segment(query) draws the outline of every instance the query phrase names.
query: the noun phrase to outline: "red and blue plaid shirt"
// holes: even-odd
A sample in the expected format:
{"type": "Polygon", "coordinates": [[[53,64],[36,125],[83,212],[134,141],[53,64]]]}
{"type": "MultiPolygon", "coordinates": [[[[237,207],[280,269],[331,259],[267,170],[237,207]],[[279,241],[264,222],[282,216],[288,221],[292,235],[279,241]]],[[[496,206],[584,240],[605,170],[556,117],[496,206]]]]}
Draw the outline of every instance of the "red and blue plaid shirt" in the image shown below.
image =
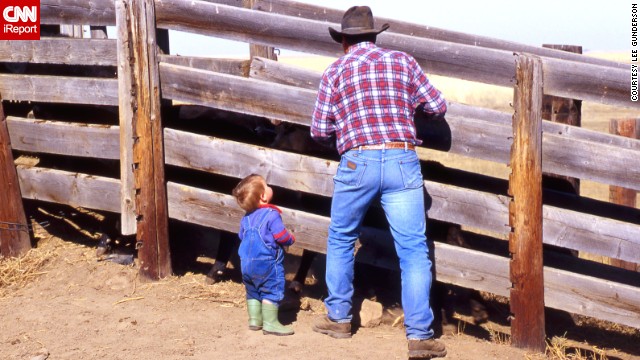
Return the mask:
{"type": "Polygon", "coordinates": [[[408,142],[419,146],[423,142],[417,138],[413,119],[415,108],[424,103],[424,112],[441,115],[448,109],[445,100],[437,89],[431,85],[428,79],[414,58],[406,53],[381,48],[370,42],[363,42],[351,46],[346,54],[338,59],[325,70],[322,77],[312,118],[311,136],[320,141],[325,141],[335,136],[337,149],[340,154],[354,147],[362,145],[371,145],[394,141],[408,142]]]}

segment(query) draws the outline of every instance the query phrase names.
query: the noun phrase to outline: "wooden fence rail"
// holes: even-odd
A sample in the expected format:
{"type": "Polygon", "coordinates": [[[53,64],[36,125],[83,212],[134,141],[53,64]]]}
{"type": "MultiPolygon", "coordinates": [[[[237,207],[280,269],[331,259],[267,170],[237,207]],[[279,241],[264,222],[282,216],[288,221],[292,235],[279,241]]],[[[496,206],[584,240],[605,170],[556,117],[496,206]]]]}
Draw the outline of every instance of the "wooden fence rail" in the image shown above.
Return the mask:
{"type": "Polygon", "coordinates": [[[6,40],[0,41],[0,61],[5,62],[19,62],[55,64],[92,65],[103,66],[116,66],[116,47],[115,40],[103,39],[81,39],[55,38],[47,38],[43,37],[40,41],[12,41],[6,40]]]}

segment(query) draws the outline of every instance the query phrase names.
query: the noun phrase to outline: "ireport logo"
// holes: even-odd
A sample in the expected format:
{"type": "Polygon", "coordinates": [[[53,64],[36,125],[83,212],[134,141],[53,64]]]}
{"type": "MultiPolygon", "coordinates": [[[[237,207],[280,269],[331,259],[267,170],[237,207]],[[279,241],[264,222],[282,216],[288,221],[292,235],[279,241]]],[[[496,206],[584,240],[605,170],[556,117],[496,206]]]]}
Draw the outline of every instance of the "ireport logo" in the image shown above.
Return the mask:
{"type": "Polygon", "coordinates": [[[0,40],[40,40],[40,0],[0,0],[0,40]]]}

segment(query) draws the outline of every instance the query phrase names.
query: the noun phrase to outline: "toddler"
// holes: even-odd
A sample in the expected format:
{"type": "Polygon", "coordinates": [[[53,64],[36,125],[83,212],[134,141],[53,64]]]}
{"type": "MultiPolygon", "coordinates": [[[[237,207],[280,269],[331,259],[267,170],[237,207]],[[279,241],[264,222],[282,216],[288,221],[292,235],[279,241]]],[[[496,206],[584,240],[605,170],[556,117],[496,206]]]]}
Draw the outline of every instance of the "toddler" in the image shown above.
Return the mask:
{"type": "Polygon", "coordinates": [[[263,177],[253,174],[243,179],[233,190],[233,194],[239,205],[247,214],[242,218],[238,235],[241,241],[238,252],[241,262],[242,281],[245,286],[247,295],[247,309],[249,316],[249,329],[254,330],[263,330],[263,334],[269,334],[282,336],[295,334],[290,327],[281,324],[278,319],[278,305],[284,296],[285,280],[285,275],[283,263],[284,255],[284,247],[291,245],[295,242],[295,238],[285,227],[282,221],[280,209],[270,203],[273,196],[273,190],[266,183],[263,177]]]}

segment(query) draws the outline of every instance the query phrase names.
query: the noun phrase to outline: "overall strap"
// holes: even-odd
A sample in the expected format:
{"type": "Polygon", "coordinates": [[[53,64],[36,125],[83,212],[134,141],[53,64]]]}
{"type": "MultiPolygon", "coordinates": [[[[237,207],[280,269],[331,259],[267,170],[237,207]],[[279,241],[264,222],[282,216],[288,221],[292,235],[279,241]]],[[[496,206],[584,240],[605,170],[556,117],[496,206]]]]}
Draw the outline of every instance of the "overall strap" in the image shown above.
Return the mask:
{"type": "Polygon", "coordinates": [[[257,223],[258,224],[258,228],[261,228],[266,222],[268,217],[273,210],[269,208],[266,208],[266,209],[257,223]]]}
{"type": "MultiPolygon", "coordinates": [[[[268,216],[272,210],[268,208],[265,209],[268,211],[264,211],[258,216],[245,216],[247,226],[244,227],[247,229],[252,227],[256,228],[260,228],[264,223],[267,219],[268,216]]],[[[253,212],[257,212],[265,208],[260,208],[256,210],[253,212]]]]}

